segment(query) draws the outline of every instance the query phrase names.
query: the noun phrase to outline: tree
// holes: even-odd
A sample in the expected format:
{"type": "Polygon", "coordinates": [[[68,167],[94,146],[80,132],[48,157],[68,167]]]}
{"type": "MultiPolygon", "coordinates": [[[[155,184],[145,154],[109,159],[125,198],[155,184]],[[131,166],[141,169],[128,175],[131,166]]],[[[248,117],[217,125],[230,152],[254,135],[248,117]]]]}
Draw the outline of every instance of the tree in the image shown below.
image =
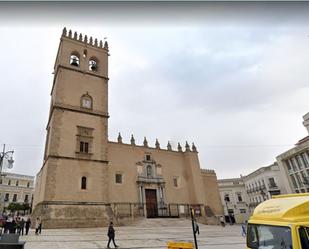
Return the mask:
{"type": "Polygon", "coordinates": [[[23,205],[19,203],[15,203],[13,202],[9,204],[7,208],[7,209],[11,211],[12,213],[16,211],[23,210],[23,205]]]}

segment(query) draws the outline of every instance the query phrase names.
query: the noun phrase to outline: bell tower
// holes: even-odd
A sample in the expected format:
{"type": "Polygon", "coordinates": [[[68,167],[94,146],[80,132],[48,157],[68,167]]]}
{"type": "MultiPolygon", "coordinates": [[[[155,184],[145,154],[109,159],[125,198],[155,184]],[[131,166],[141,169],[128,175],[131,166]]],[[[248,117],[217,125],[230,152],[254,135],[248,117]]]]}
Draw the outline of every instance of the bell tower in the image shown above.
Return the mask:
{"type": "MultiPolygon", "coordinates": [[[[58,225],[57,217],[51,217],[51,214],[59,214],[77,222],[82,215],[79,210],[88,208],[88,212],[99,212],[93,207],[108,201],[107,181],[108,175],[107,167],[108,121],[108,43],[104,42],[78,34],[64,28],[61,37],[54,68],[54,78],[51,93],[50,111],[49,115],[43,165],[37,176],[33,207],[35,207],[34,214],[42,216],[47,226],[61,227],[61,221],[58,225]],[[63,214],[68,207],[73,216],[63,214]],[[93,208],[89,209],[88,204],[93,208]]],[[[64,227],[66,222],[62,221],[64,227]]]]}
{"type": "Polygon", "coordinates": [[[48,157],[59,156],[80,159],[107,161],[106,154],[107,142],[108,122],[108,45],[106,41],[103,47],[103,41],[98,42],[97,39],[89,38],[85,35],[69,32],[64,28],[61,38],[54,68],[54,79],[51,94],[51,104],[49,118],[47,126],[47,132],[46,147],[44,157],[45,161],[48,157]],[[72,137],[77,137],[76,141],[72,141],[72,137]]]}

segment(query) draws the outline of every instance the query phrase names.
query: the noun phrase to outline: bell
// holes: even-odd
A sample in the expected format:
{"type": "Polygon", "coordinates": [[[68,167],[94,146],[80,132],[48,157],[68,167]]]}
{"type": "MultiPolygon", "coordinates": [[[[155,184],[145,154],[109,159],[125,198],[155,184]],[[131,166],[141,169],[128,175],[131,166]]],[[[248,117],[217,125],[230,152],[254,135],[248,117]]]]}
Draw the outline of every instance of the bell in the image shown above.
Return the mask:
{"type": "Polygon", "coordinates": [[[80,65],[79,64],[79,63],[76,57],[73,57],[71,61],[71,65],[76,66],[80,65]]]}
{"type": "Polygon", "coordinates": [[[91,61],[90,64],[90,70],[92,71],[96,71],[97,70],[97,66],[95,61],[91,61]]]}
{"type": "Polygon", "coordinates": [[[96,71],[97,67],[96,69],[96,65],[92,64],[94,65],[91,65],[91,69],[92,71],[96,71]]]}

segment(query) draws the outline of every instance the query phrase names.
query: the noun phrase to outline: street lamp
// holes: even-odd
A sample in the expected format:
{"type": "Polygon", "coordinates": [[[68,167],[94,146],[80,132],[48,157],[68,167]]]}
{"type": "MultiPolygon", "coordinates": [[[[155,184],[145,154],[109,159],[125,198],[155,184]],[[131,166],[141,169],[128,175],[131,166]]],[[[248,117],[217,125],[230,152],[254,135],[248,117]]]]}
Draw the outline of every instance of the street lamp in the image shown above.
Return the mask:
{"type": "MultiPolygon", "coordinates": [[[[3,150],[4,151],[0,152],[0,179],[3,178],[1,177],[6,175],[2,173],[4,162],[5,159],[8,162],[7,167],[7,168],[11,169],[13,166],[14,161],[13,159],[13,155],[14,151],[5,151],[5,143],[3,146],[3,150]]],[[[3,212],[5,205],[5,197],[3,192],[3,195],[1,199],[3,199],[3,212]]]]}
{"type": "Polygon", "coordinates": [[[5,143],[3,146],[3,152],[0,152],[0,176],[2,176],[2,171],[3,167],[4,159],[6,159],[8,163],[7,167],[10,169],[13,167],[14,160],[13,159],[13,155],[14,151],[13,150],[11,151],[5,151],[5,143]]]}

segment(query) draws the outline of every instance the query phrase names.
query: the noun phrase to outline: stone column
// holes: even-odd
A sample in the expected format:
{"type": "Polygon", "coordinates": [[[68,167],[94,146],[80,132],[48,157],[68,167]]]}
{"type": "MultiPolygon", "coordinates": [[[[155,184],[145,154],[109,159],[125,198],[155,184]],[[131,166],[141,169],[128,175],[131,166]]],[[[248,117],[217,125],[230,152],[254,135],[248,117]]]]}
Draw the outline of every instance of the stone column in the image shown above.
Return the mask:
{"type": "Polygon", "coordinates": [[[138,187],[139,191],[138,189],[139,193],[139,202],[142,203],[143,203],[143,198],[142,189],[142,185],[139,185],[138,187]]]}
{"type": "Polygon", "coordinates": [[[163,186],[165,185],[161,186],[162,195],[162,199],[164,203],[165,195],[165,186],[163,186]]]}

